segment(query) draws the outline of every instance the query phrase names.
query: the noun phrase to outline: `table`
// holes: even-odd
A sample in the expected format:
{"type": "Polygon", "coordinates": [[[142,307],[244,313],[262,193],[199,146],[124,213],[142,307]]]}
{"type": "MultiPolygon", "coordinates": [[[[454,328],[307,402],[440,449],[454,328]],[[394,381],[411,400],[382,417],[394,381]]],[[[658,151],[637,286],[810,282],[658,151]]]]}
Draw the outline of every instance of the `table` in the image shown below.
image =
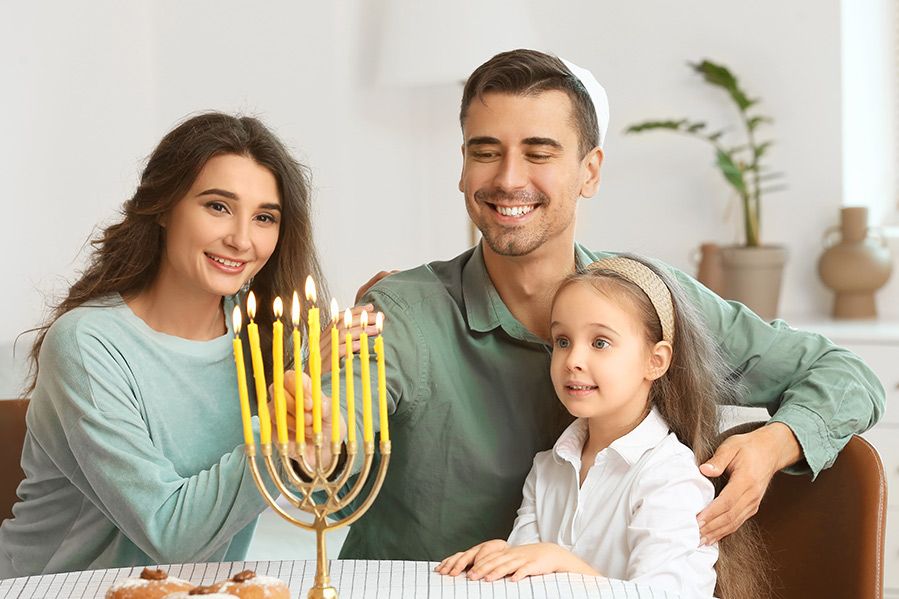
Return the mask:
{"type": "MultiPolygon", "coordinates": [[[[503,580],[490,583],[469,581],[464,577],[447,577],[432,572],[438,562],[332,560],[330,564],[332,583],[338,590],[342,599],[394,599],[416,597],[435,599],[477,598],[504,599],[532,599],[566,597],[575,598],[587,597],[603,599],[677,599],[677,595],[622,581],[571,574],[557,574],[528,578],[516,584],[503,580]]],[[[140,574],[142,567],[76,572],[0,580],[0,599],[26,599],[37,598],[60,599],[103,599],[106,589],[118,580],[140,574]]],[[[280,578],[289,584],[294,597],[305,599],[308,589],[312,586],[315,573],[315,560],[292,561],[200,563],[160,566],[171,574],[197,584],[208,584],[228,578],[235,573],[247,569],[280,578]]]]}

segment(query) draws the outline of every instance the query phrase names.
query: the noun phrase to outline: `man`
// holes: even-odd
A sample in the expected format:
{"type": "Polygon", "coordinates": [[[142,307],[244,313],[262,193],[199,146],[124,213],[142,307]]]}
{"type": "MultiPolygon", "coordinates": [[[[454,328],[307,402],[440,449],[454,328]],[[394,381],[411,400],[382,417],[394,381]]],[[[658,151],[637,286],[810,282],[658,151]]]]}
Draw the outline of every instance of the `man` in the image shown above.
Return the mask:
{"type": "MultiPolygon", "coordinates": [[[[604,93],[589,73],[578,68],[580,79],[559,59],[535,51],[519,50],[497,55],[476,70],[465,85],[461,109],[463,166],[459,185],[470,216],[484,237],[481,244],[448,262],[435,262],[379,280],[362,299],[386,314],[387,385],[393,453],[387,477],[376,503],[352,528],[340,554],[344,558],[437,560],[489,538],[506,538],[511,528],[534,454],[550,447],[570,420],[555,395],[549,376],[549,312],[554,289],[564,276],[609,253],[591,251],[574,242],[578,199],[593,196],[599,185],[608,112],[604,93]]],[[[822,338],[792,330],[783,322],[765,323],[745,307],[725,302],[683,273],[671,270],[722,344],[723,353],[747,387],[746,404],[766,407],[774,417],[758,431],[730,438],[700,470],[710,478],[729,472],[731,480],[719,498],[698,516],[704,543],[714,543],[754,514],[772,474],[784,468],[815,475],[831,464],[850,436],[873,425],[883,412],[884,392],[876,378],[858,358],[822,338]]]]}

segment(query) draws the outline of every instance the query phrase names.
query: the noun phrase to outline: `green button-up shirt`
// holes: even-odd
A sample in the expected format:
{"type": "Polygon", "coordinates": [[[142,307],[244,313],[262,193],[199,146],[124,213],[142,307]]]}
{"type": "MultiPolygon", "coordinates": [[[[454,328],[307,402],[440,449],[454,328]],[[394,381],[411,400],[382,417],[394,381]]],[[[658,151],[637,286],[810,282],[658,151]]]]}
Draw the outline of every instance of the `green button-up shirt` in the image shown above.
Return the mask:
{"type": "MultiPolygon", "coordinates": [[[[521,499],[521,489],[536,453],[548,449],[571,419],[556,397],[549,374],[551,346],[525,328],[509,311],[491,281],[479,246],[449,261],[432,263],[385,278],[364,297],[386,315],[385,335],[392,457],[382,491],[366,515],[353,525],[341,553],[341,558],[437,560],[487,539],[508,537],[521,499]]],[[[773,420],[785,423],[794,431],[807,460],[793,469],[815,474],[830,465],[851,435],[871,427],[883,413],[884,391],[878,380],[859,358],[818,335],[793,330],[783,320],[767,324],[739,303],[723,301],[689,276],[672,268],[674,275],[702,315],[747,388],[744,404],[767,408],[773,420]]],[[[580,268],[608,254],[575,246],[576,262],[580,268]]]]}

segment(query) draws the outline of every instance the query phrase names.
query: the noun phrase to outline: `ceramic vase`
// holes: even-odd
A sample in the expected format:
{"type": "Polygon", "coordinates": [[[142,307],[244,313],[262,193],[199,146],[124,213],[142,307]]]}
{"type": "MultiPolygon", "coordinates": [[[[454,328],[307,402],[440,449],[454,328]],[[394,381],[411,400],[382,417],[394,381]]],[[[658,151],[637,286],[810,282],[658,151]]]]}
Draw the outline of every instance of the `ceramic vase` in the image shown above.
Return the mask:
{"type": "Polygon", "coordinates": [[[765,320],[773,320],[777,315],[783,271],[787,256],[786,248],[779,246],[728,246],[720,248],[723,266],[723,290],[722,297],[743,303],[765,320]]]}
{"type": "Polygon", "coordinates": [[[832,313],[835,318],[848,319],[875,318],[877,314],[874,293],[886,283],[892,271],[891,256],[883,238],[868,227],[868,207],[847,207],[842,209],[839,227],[831,227],[824,235],[825,250],[818,261],[818,272],[825,285],[836,293],[832,313]]]}

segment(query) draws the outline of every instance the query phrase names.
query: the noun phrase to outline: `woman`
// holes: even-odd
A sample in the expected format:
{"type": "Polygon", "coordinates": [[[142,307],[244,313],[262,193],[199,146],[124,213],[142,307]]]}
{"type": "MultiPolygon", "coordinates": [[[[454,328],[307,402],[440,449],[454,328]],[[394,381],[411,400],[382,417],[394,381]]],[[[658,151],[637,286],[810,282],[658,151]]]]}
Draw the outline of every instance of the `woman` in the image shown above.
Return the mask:
{"type": "Polygon", "coordinates": [[[19,488],[13,518],[0,525],[0,578],[86,569],[169,562],[239,560],[245,555],[258,515],[267,507],[246,468],[227,310],[237,292],[251,283],[260,305],[256,318],[265,344],[270,342],[273,297],[288,297],[310,273],[321,285],[323,281],[312,241],[309,190],[305,169],[291,157],[281,142],[257,119],[210,113],[190,118],[171,131],[152,153],[134,196],[124,204],[124,220],[107,228],[96,241],[88,267],[55,310],[31,351],[35,369],[22,462],[26,478],[19,488]]]}

